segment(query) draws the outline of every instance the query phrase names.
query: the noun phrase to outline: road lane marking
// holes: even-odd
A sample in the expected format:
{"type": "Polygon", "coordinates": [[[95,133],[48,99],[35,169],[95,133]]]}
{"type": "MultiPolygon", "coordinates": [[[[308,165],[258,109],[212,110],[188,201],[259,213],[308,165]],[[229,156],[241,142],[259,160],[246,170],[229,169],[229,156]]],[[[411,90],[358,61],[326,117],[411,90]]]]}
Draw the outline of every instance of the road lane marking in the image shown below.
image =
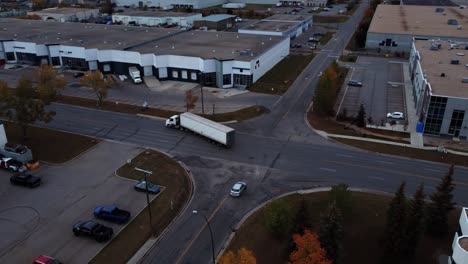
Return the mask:
{"type": "MultiPolygon", "coordinates": [[[[207,223],[205,222],[202,227],[197,233],[190,241],[188,245],[184,250],[177,260],[175,264],[179,264],[183,259],[195,241],[207,226],[207,223]]],[[[211,220],[214,216],[219,210],[229,196],[227,193],[220,203],[215,209],[212,214],[208,217],[207,221],[210,222],[211,220]]]]}
{"type": "Polygon", "coordinates": [[[327,171],[336,172],[336,170],[334,169],[320,167],[319,169],[327,171]]]}
{"type": "Polygon", "coordinates": [[[353,156],[341,154],[335,154],[338,156],[350,158],[354,157],[353,156]]]}
{"type": "Polygon", "coordinates": [[[443,170],[429,168],[423,168],[424,170],[429,171],[441,173],[446,172],[443,170]]]}
{"type": "Polygon", "coordinates": [[[384,181],[385,179],[380,177],[368,176],[368,178],[373,179],[384,181]]]}
{"type": "Polygon", "coordinates": [[[376,162],[387,164],[393,164],[395,163],[385,161],[377,160],[376,162]]]}
{"type": "MultiPolygon", "coordinates": [[[[410,173],[403,172],[396,169],[391,169],[393,170],[369,166],[352,163],[341,162],[337,161],[329,160],[322,160],[325,162],[342,165],[356,167],[373,170],[380,171],[392,174],[398,174],[398,175],[414,177],[433,181],[440,182],[441,178],[437,177],[432,177],[426,176],[410,173]]],[[[453,181],[454,184],[464,186],[468,186],[468,183],[465,182],[453,181]]]]}

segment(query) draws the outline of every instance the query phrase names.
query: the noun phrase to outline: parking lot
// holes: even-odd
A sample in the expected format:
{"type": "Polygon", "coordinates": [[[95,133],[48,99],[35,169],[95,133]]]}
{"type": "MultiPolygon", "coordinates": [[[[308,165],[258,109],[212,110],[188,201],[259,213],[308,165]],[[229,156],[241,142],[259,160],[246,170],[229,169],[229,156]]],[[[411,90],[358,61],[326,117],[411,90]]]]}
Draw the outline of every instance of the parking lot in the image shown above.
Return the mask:
{"type": "MultiPolygon", "coordinates": [[[[405,97],[404,92],[402,63],[404,60],[370,57],[361,57],[354,63],[345,63],[350,69],[345,83],[342,89],[345,91],[345,97],[337,100],[341,103],[340,110],[346,109],[349,116],[356,116],[361,104],[365,106],[367,117],[371,117],[374,124],[380,125],[380,124],[393,121],[393,119],[387,118],[387,113],[396,112],[403,112],[406,118],[405,97]],[[362,83],[362,87],[350,86],[346,84],[350,80],[355,80],[362,83]]],[[[398,123],[405,123],[404,119],[394,120],[398,123]]]]}
{"type": "MultiPolygon", "coordinates": [[[[47,255],[55,257],[64,263],[87,263],[105,244],[86,237],[75,237],[72,232],[72,227],[77,221],[93,219],[92,209],[96,206],[101,205],[114,204],[121,208],[130,211],[133,217],[145,207],[146,203],[145,195],[134,190],[132,181],[120,178],[114,175],[114,171],[131,158],[138,154],[141,150],[136,147],[107,142],[101,142],[97,146],[78,158],[66,164],[53,166],[44,164],[32,174],[42,177],[43,185],[33,189],[11,185],[8,180],[11,173],[4,171],[0,171],[0,195],[1,199],[0,210],[0,233],[2,237],[0,241],[0,263],[32,263],[33,259],[39,255],[47,255]]],[[[114,237],[123,226],[97,220],[101,223],[114,228],[114,237]]]]}

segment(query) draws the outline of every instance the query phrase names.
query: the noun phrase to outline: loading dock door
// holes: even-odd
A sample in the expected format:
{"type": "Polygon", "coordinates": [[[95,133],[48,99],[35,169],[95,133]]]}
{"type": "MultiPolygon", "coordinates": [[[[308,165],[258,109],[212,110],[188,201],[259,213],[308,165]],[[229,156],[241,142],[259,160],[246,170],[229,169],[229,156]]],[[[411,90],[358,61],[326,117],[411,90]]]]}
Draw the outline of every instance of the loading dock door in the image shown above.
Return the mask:
{"type": "Polygon", "coordinates": [[[90,71],[97,70],[98,68],[98,66],[97,61],[89,61],[88,63],[89,69],[90,71]]]}
{"type": "Polygon", "coordinates": [[[159,68],[159,78],[166,78],[168,77],[167,68],[159,68]]]}
{"type": "Polygon", "coordinates": [[[143,72],[144,76],[149,76],[153,75],[153,71],[152,66],[145,66],[144,68],[143,66],[144,74],[143,72]]]}

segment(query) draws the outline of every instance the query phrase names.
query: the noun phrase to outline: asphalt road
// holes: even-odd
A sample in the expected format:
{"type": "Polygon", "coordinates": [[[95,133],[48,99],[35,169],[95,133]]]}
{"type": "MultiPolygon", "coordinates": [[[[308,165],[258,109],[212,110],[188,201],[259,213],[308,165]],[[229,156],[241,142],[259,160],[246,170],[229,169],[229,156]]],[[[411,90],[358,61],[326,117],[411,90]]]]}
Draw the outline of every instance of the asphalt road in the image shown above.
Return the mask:
{"type": "MultiPolygon", "coordinates": [[[[354,16],[346,23],[341,25],[337,34],[314,59],[294,83],[290,89],[274,106],[270,113],[262,117],[234,125],[237,130],[236,143],[232,149],[219,148],[208,143],[204,139],[185,132],[164,128],[163,120],[142,118],[124,114],[57,104],[50,106],[56,110],[57,115],[47,127],[145,146],[153,147],[172,154],[188,165],[194,176],[195,188],[194,198],[188,208],[167,233],[152,249],[142,263],[208,263],[211,259],[211,243],[202,218],[192,214],[192,210],[197,210],[209,219],[213,230],[216,253],[220,250],[236,224],[247,212],[263,202],[275,196],[288,191],[330,185],[343,182],[351,186],[379,190],[389,192],[394,192],[402,180],[406,180],[408,193],[413,193],[420,182],[424,182],[427,191],[431,192],[448,169],[447,165],[377,154],[359,150],[346,146],[327,141],[311,132],[305,123],[304,116],[312,99],[318,74],[326,68],[336,58],[354,30],[365,7],[361,6],[354,16]],[[228,196],[228,192],[233,183],[239,180],[245,180],[249,187],[246,195],[237,200],[228,196]]],[[[454,176],[457,186],[455,190],[455,200],[462,205],[468,202],[466,177],[468,169],[456,167],[454,176]]]]}

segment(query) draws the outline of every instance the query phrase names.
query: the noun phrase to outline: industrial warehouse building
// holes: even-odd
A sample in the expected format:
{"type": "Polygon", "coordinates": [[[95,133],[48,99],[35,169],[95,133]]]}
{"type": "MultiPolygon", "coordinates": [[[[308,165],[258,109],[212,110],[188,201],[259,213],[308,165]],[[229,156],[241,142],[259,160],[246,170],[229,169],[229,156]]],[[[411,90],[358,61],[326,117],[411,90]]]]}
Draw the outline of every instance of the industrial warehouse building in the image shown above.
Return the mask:
{"type": "Polygon", "coordinates": [[[224,0],[144,0],[146,1],[138,0],[113,0],[112,2],[119,6],[127,6],[144,7],[142,6],[155,7],[164,9],[173,8],[183,8],[200,9],[224,4],[228,2],[224,0]]]}
{"type": "Polygon", "coordinates": [[[56,7],[44,9],[37,11],[28,12],[28,15],[35,15],[40,16],[42,20],[46,21],[69,22],[74,22],[92,18],[99,16],[99,9],[82,8],[72,7],[65,7],[61,8],[56,7]]]}
{"type": "Polygon", "coordinates": [[[239,33],[249,34],[266,35],[290,37],[292,39],[300,35],[312,26],[312,16],[300,15],[276,14],[272,16],[238,30],[239,33]]]}
{"type": "Polygon", "coordinates": [[[459,44],[456,48],[452,42],[443,41],[413,40],[409,63],[410,75],[413,86],[414,101],[417,114],[424,125],[424,133],[433,135],[467,139],[468,135],[468,52],[468,42],[465,44],[459,44]]]}
{"type": "Polygon", "coordinates": [[[124,25],[134,24],[135,25],[153,26],[168,25],[178,25],[184,27],[192,27],[194,20],[198,20],[202,18],[202,14],[193,13],[171,12],[144,11],[126,11],[123,13],[117,13],[112,15],[112,19],[113,23],[121,23],[124,25]]]}
{"type": "Polygon", "coordinates": [[[196,28],[206,27],[208,29],[213,29],[219,31],[225,30],[230,28],[233,27],[235,20],[236,16],[232,15],[222,14],[218,14],[214,15],[210,15],[199,19],[199,20],[195,21],[193,27],[196,28]]]}
{"type": "Polygon", "coordinates": [[[468,41],[468,13],[468,9],[461,9],[457,7],[450,7],[446,6],[442,7],[429,6],[383,5],[379,5],[374,15],[367,34],[366,44],[366,48],[371,49],[394,52],[409,52],[412,47],[412,41],[413,37],[420,39],[436,39],[458,41],[468,41]]]}
{"type": "Polygon", "coordinates": [[[130,27],[109,25],[64,23],[9,19],[0,19],[0,59],[10,63],[37,64],[46,63],[78,70],[100,70],[105,73],[128,74],[128,67],[136,66],[144,76],[154,76],[161,80],[175,80],[199,83],[203,85],[223,88],[234,87],[246,88],[253,83],[289,54],[290,38],[222,32],[190,31],[152,27],[130,27]]]}

